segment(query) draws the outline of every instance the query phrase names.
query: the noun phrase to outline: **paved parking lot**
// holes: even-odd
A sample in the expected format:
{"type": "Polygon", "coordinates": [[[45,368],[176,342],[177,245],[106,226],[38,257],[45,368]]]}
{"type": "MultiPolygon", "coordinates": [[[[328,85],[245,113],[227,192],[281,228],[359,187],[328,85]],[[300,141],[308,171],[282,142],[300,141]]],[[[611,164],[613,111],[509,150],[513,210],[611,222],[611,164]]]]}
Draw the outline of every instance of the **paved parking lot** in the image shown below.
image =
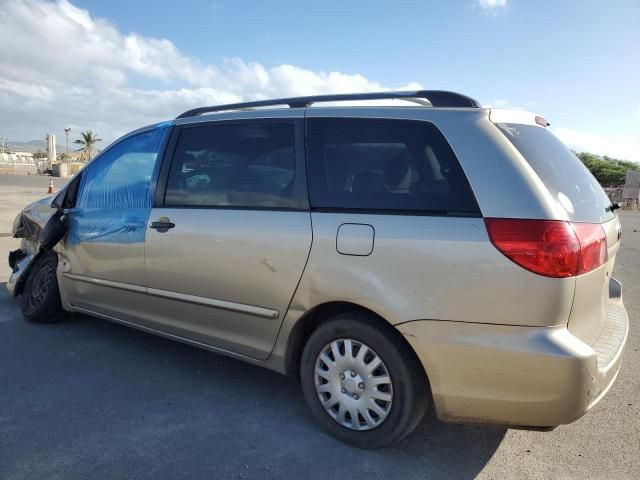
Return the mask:
{"type": "Polygon", "coordinates": [[[352,478],[418,479],[431,478],[640,478],[640,326],[640,213],[622,213],[624,241],[614,274],[623,282],[625,303],[632,323],[620,377],[606,398],[581,420],[550,432],[530,432],[500,428],[442,424],[430,415],[414,434],[395,447],[377,451],[362,451],[340,443],[318,431],[307,411],[296,380],[201,350],[96,319],[77,317],[60,325],[34,325],[22,321],[18,303],[6,294],[6,251],[16,243],[5,234],[18,208],[44,194],[48,178],[15,179],[0,178],[0,479],[171,478],[236,478],[240,479],[297,478],[313,479],[352,478]]]}

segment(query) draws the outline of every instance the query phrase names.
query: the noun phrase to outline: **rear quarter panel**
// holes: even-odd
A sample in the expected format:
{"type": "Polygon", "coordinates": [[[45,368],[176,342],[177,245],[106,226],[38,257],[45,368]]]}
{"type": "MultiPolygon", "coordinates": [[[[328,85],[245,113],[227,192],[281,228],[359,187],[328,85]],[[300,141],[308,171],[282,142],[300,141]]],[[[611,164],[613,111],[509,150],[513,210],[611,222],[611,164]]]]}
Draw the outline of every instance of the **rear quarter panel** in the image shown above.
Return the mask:
{"type": "Polygon", "coordinates": [[[292,323],[303,313],[326,302],[337,301],[352,302],[372,310],[393,324],[423,319],[502,324],[541,326],[566,324],[570,312],[575,279],[553,279],[536,275],[517,266],[496,250],[490,242],[482,218],[452,218],[448,217],[314,212],[312,218],[314,239],[309,260],[285,321],[292,323]],[[336,232],[343,223],[371,224],[375,231],[373,252],[367,256],[341,255],[336,248],[336,232]]]}

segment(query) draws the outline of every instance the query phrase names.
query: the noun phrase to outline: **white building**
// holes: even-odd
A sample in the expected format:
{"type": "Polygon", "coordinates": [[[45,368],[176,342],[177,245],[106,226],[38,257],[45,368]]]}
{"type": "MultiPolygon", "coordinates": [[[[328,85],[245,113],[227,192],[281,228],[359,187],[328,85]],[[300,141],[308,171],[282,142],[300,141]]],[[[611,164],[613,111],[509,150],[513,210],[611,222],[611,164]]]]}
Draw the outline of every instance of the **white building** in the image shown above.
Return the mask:
{"type": "Polygon", "coordinates": [[[4,152],[6,153],[0,153],[0,165],[6,166],[21,165],[35,165],[33,154],[29,152],[14,152],[10,153],[4,152]]]}

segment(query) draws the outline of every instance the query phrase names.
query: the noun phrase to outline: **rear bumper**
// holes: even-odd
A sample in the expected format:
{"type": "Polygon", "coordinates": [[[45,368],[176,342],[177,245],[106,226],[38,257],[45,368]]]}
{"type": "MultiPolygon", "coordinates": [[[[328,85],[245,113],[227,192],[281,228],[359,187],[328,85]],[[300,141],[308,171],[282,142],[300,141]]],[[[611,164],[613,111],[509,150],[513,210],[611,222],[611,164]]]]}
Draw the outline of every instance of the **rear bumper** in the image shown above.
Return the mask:
{"type": "Polygon", "coordinates": [[[628,318],[620,297],[610,299],[608,319],[600,335],[592,347],[570,333],[566,327],[525,327],[424,320],[405,323],[397,327],[414,348],[428,375],[437,414],[441,420],[476,423],[492,423],[518,426],[551,427],[572,422],[584,414],[602,398],[614,382],[620,368],[621,356],[628,333],[628,318]]]}

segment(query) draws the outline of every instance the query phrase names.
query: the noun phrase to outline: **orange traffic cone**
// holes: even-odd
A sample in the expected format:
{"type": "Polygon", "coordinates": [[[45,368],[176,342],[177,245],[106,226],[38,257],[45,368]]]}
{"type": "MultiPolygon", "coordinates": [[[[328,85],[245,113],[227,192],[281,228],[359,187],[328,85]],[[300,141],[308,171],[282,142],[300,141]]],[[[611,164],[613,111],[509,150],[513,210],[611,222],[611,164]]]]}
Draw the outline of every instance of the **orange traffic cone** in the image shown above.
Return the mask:
{"type": "Polygon", "coordinates": [[[52,179],[50,179],[47,193],[50,194],[55,192],[55,191],[52,179]]]}

